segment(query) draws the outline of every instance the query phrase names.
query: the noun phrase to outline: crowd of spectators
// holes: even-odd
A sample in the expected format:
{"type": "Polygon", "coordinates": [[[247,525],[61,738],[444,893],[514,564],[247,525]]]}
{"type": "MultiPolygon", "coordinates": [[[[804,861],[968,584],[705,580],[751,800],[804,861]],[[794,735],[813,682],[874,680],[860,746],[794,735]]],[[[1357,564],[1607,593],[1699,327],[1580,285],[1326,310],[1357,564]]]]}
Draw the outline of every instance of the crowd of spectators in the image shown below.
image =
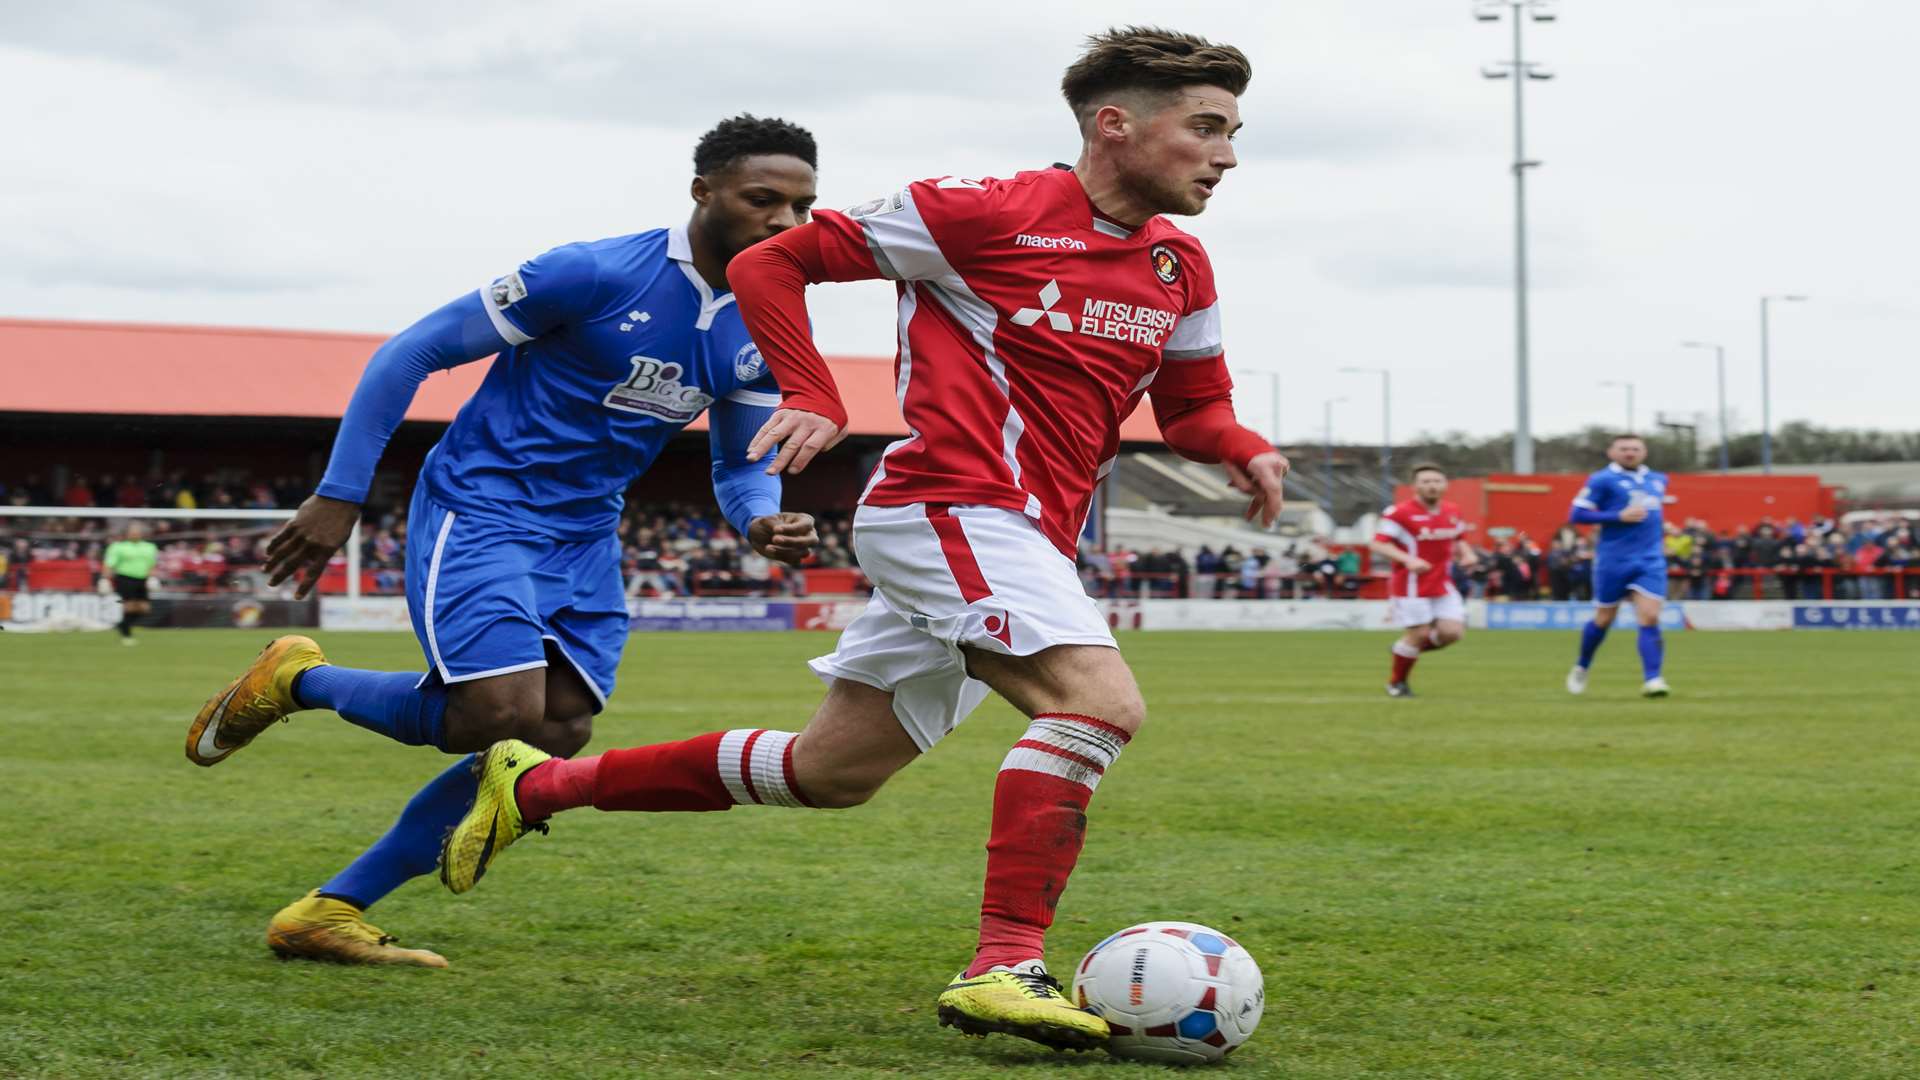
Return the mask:
{"type": "MultiPolygon", "coordinates": [[[[1838,522],[1770,521],[1717,534],[1698,519],[1668,526],[1665,547],[1671,578],[1669,595],[1676,599],[1876,599],[1920,597],[1920,523],[1891,515],[1838,522]]],[[[1346,598],[1360,594],[1363,583],[1390,570],[1379,558],[1366,559],[1358,546],[1342,546],[1317,538],[1249,549],[1200,547],[1190,560],[1179,551],[1158,548],[1138,553],[1120,547],[1079,553],[1080,572],[1090,594],[1103,597],[1288,598],[1346,598]]],[[[1523,532],[1501,537],[1454,564],[1455,583],[1462,595],[1497,600],[1591,600],[1592,537],[1570,526],[1560,529],[1544,548],[1523,532]]]]}
{"type": "MultiPolygon", "coordinates": [[[[797,594],[806,588],[805,577],[754,552],[715,511],[677,504],[630,505],[619,524],[623,576],[629,596],[664,597],[699,595],[758,596],[797,594]]],[[[186,509],[223,508],[271,510],[296,508],[309,491],[305,482],[282,477],[271,483],[225,483],[208,476],[195,483],[176,473],[162,477],[74,477],[58,498],[36,477],[0,486],[0,502],[15,506],[65,506],[81,511],[99,507],[186,509]]],[[[168,588],[194,592],[262,590],[266,546],[279,521],[215,521],[154,517],[142,519],[161,555],[154,576],[168,588]]],[[[25,589],[30,562],[97,562],[107,545],[124,530],[125,520],[78,515],[71,518],[0,518],[0,588],[25,589]]],[[[370,594],[398,594],[404,591],[406,523],[403,512],[375,510],[363,524],[360,557],[370,594]]],[[[806,568],[851,570],[850,520],[844,515],[816,515],[822,542],[806,568]]]]}
{"type": "Polygon", "coordinates": [[[1076,563],[1088,594],[1103,597],[1184,597],[1209,599],[1348,598],[1358,595],[1362,573],[1362,557],[1354,548],[1335,545],[1323,538],[1278,542],[1271,548],[1251,545],[1245,552],[1230,544],[1217,551],[1210,545],[1201,545],[1190,559],[1178,549],[1152,548],[1140,553],[1115,545],[1103,551],[1083,548],[1076,563]]]}
{"type": "Polygon", "coordinates": [[[211,474],[192,479],[181,470],[166,473],[134,474],[102,474],[94,478],[74,472],[60,488],[36,474],[14,482],[0,478],[0,500],[12,505],[59,506],[78,508],[269,509],[296,507],[311,488],[304,479],[282,475],[269,480],[228,480],[211,474]]]}
{"type": "MultiPolygon", "coordinates": [[[[1665,549],[1671,576],[1669,595],[1679,599],[1855,599],[1920,598],[1920,522],[1892,514],[1810,522],[1770,519],[1717,534],[1698,519],[1666,525],[1665,549]]],[[[1076,563],[1089,595],[1256,599],[1353,597],[1388,567],[1364,554],[1364,545],[1338,545],[1325,538],[1277,540],[1269,546],[1129,549],[1082,550],[1076,563]]],[[[793,595],[808,590],[804,577],[754,552],[712,509],[678,504],[630,505],[619,526],[624,580],[632,597],[793,595]]],[[[308,494],[302,478],[225,480],[211,475],[194,480],[177,471],[168,474],[73,476],[58,493],[36,476],[0,484],[0,501],[10,505],[188,509],[292,509],[308,494]]],[[[1499,537],[1453,568],[1462,595],[1498,600],[1589,600],[1593,552],[1591,536],[1566,526],[1543,545],[1523,533],[1499,537]]],[[[258,590],[265,547],[278,522],[213,522],[151,517],[146,523],[162,557],[155,575],[170,587],[195,591],[258,590]]],[[[122,523],[81,517],[0,519],[0,587],[24,588],[27,564],[39,560],[97,560],[122,523]]],[[[375,511],[363,525],[361,563],[374,593],[402,593],[406,526],[403,512],[375,511]]],[[[808,568],[849,571],[833,580],[864,592],[853,563],[849,519],[843,515],[818,515],[821,544],[808,568]]]]}
{"type": "MultiPolygon", "coordinates": [[[[1807,523],[1791,518],[1779,523],[1769,519],[1717,534],[1699,519],[1667,524],[1664,546],[1670,576],[1669,595],[1677,599],[1879,599],[1920,597],[1920,530],[1914,521],[1892,514],[1839,521],[1828,519],[1807,523]]],[[[1505,560],[1513,572],[1487,584],[1483,595],[1522,598],[1590,599],[1591,541],[1568,527],[1559,531],[1544,554],[1523,536],[1503,543],[1505,560]]]]}

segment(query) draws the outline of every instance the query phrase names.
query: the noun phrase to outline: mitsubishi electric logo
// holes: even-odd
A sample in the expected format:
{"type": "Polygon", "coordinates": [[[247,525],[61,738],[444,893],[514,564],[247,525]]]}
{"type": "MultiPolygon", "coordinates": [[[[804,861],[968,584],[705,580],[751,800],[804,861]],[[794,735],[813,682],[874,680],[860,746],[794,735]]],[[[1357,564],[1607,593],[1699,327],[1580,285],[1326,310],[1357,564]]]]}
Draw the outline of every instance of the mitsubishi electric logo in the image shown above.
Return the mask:
{"type": "Polygon", "coordinates": [[[1071,320],[1067,314],[1051,310],[1062,296],[1056,280],[1050,280],[1038,293],[1042,308],[1022,308],[1013,315],[1011,321],[1018,326],[1032,326],[1045,316],[1052,330],[1063,333],[1070,333],[1073,329],[1071,320]]]}
{"type": "MultiPolygon", "coordinates": [[[[1178,319],[1176,313],[1156,308],[1113,301],[1089,298],[1084,301],[1077,332],[1084,335],[1141,345],[1154,349],[1161,348],[1178,319]]],[[[1050,329],[1064,334],[1077,331],[1073,320],[1067,313],[1053,310],[1062,297],[1056,280],[1051,280],[1038,292],[1042,308],[1021,308],[1010,319],[1015,326],[1033,326],[1044,316],[1050,329]]]]}

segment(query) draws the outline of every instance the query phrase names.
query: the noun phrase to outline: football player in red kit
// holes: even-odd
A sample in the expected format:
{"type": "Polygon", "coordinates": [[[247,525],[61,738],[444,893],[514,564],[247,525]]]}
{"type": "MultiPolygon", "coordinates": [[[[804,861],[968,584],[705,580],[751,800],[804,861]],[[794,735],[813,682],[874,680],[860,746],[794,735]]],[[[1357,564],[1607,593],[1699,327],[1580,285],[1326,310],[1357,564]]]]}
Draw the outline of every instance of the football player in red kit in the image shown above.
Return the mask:
{"type": "Polygon", "coordinates": [[[1098,481],[1114,466],[1121,422],[1147,395],[1168,447],[1193,460],[1219,463],[1250,502],[1247,515],[1269,525],[1280,510],[1286,459],[1234,417],[1211,264],[1200,243],[1161,215],[1199,215],[1236,159],[1232,142],[1251,68],[1239,50],[1182,33],[1136,26],[1096,35],[1061,83],[1083,141],[1079,161],[1000,178],[926,179],[842,213],[828,212],[734,259],[728,277],[743,316],[785,398],[749,453],[772,454],[769,471],[797,472],[844,434],[846,411],[809,330],[804,291],[809,283],[885,278],[898,283],[897,394],[910,435],[887,448],[862,496],[853,531],[856,558],[876,588],[868,608],[812,666],[829,690],[804,732],[742,729],[564,762],[510,742],[490,752],[475,809],[447,841],[443,879],[457,891],[471,886],[503,846],[559,809],[720,810],[744,803],[802,807],[853,807],[955,728],[992,690],[1031,718],[997,773],[977,952],[938,997],[939,1019],[971,1035],[1004,1032],[1065,1049],[1101,1045],[1109,1024],[1070,1002],[1044,965],[1044,936],[1082,847],[1092,792],[1145,719],[1145,703],[1101,612],[1079,585],[1074,548],[1098,481]]]}
{"type": "Polygon", "coordinates": [[[1469,528],[1455,504],[1443,501],[1449,479],[1440,467],[1422,463],[1412,473],[1413,497],[1385,509],[1369,548],[1393,564],[1390,586],[1392,619],[1406,631],[1392,646],[1392,670],[1386,689],[1390,697],[1413,697],[1408,680],[1413,666],[1424,652],[1445,648],[1465,636],[1464,603],[1451,578],[1456,554],[1462,565],[1471,565],[1476,558],[1462,538],[1469,528]]]}

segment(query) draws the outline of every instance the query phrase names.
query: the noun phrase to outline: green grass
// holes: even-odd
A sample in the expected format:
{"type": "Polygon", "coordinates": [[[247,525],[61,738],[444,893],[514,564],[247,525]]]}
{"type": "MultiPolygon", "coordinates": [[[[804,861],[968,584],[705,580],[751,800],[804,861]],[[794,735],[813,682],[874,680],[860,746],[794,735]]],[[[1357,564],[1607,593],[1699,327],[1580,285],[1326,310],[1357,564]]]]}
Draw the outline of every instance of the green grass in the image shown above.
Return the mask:
{"type": "MultiPolygon", "coordinates": [[[[1585,699],[1561,691],[1570,635],[1485,633],[1420,665],[1415,702],[1386,701],[1384,634],[1131,634],[1122,641],[1149,698],[1153,718],[1096,796],[1088,845],[1050,941],[1059,971],[1108,931],[1151,917],[1216,923],[1251,949],[1268,978],[1266,1021],[1221,1075],[1292,1077],[1910,1077],[1920,1074],[1920,698],[1913,636],[1892,633],[1688,634],[1669,638],[1675,699],[1640,702],[1630,637],[1609,642],[1585,699]]],[[[936,1027],[932,997],[970,953],[994,770],[1022,723],[995,702],[863,808],[835,813],[753,808],[700,816],[572,814],[518,847],[473,895],[454,899],[423,879],[374,909],[381,926],[451,957],[450,971],[351,969],[274,961],[261,941],[266,918],[359,851],[445,759],[389,743],[323,713],[306,714],[217,769],[194,769],[181,755],[186,720],[262,643],[261,632],[148,632],[134,651],[103,635],[6,636],[0,643],[0,786],[11,810],[0,853],[0,1076],[1021,1077],[1150,1075],[1100,1056],[1064,1057],[1003,1037],[975,1042],[936,1027]]],[[[625,746],[742,725],[797,727],[820,695],[800,661],[831,643],[824,635],[636,635],[593,747],[625,746]]],[[[407,636],[333,634],[325,643],[339,663],[400,669],[419,664],[407,636]]]]}

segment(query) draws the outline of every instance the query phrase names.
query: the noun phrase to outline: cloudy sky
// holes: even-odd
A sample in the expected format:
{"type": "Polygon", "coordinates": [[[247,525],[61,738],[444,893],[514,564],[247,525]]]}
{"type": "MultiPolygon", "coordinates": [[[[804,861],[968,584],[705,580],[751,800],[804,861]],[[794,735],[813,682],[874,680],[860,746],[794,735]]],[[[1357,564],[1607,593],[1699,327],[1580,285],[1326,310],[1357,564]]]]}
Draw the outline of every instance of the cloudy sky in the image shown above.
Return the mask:
{"type": "MultiPolygon", "coordinates": [[[[955,4],[341,2],[0,3],[0,93],[8,103],[0,165],[0,315],[389,331],[553,244],[654,228],[686,217],[691,144],[714,120],[743,110],[791,118],[820,137],[822,204],[846,207],[925,175],[1001,175],[1077,156],[1077,136],[1055,86],[1085,32],[1116,21],[1162,21],[1241,46],[1255,64],[1235,170],[1204,216],[1181,223],[1208,244],[1219,274],[1232,365],[1280,375],[1282,437],[1318,438],[1327,398],[1342,442],[1379,439],[1379,382],[1342,366],[1391,368],[1395,432],[1510,429],[1513,415],[1511,89],[1477,74],[1511,47],[1508,25],[1474,22],[1468,0],[1149,4],[1129,1],[955,4]]],[[[1558,23],[1527,25],[1528,51],[1558,77],[1528,85],[1530,185],[1536,431],[1625,422],[1624,393],[1599,381],[1635,382],[1639,419],[1712,410],[1712,354],[1678,348],[1684,338],[1725,343],[1735,430],[1759,426],[1758,297],[1805,292],[1812,301],[1775,309],[1775,417],[1842,425],[1920,427],[1919,145],[1911,134],[1920,8],[1855,0],[1563,0],[1558,23]]],[[[867,282],[813,290],[817,334],[830,353],[890,353],[890,288],[867,282]]],[[[1267,378],[1242,377],[1241,412],[1254,427],[1272,428],[1267,378]]]]}

